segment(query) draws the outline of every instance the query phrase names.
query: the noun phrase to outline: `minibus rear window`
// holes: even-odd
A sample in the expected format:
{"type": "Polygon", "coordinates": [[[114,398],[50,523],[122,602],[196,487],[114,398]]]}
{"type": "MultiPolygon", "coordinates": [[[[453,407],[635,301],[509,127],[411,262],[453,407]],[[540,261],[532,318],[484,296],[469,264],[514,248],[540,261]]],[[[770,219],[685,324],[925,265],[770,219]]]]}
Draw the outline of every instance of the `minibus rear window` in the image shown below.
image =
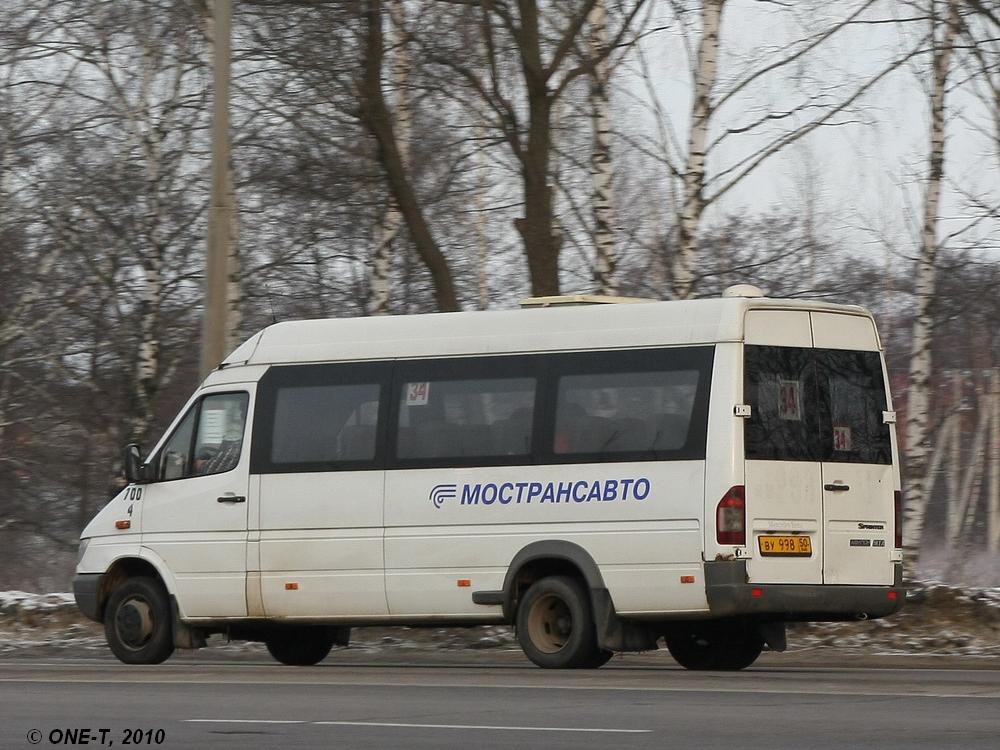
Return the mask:
{"type": "Polygon", "coordinates": [[[744,421],[746,458],[762,460],[797,460],[881,464],[891,464],[891,448],[889,428],[882,416],[887,402],[879,352],[746,345],[745,350],[744,401],[751,406],[751,417],[744,421]]]}

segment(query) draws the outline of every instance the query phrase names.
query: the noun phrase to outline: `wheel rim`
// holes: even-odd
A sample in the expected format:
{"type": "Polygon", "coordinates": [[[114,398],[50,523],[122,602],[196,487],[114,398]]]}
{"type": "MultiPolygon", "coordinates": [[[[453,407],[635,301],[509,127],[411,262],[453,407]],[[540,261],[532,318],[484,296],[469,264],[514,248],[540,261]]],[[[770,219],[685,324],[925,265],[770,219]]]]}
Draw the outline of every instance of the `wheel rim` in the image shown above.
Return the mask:
{"type": "Polygon", "coordinates": [[[550,594],[538,599],[531,607],[528,617],[528,633],[532,644],[541,651],[545,653],[556,653],[564,647],[571,637],[573,626],[573,620],[571,612],[565,601],[560,597],[550,594]]]}
{"type": "Polygon", "coordinates": [[[148,643],[152,636],[155,626],[155,621],[150,603],[142,597],[135,596],[126,600],[118,607],[115,617],[115,629],[121,643],[131,650],[139,650],[148,643]]]}

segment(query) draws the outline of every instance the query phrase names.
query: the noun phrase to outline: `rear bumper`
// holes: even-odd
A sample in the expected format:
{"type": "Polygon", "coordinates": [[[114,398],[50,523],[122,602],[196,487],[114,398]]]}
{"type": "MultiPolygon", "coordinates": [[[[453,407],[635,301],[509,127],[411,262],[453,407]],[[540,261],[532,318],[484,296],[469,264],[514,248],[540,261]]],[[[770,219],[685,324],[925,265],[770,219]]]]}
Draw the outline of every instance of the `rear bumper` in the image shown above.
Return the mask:
{"type": "Polygon", "coordinates": [[[97,622],[101,622],[98,605],[98,594],[103,574],[76,574],[73,583],[73,592],[78,609],[88,618],[97,622]]]}
{"type": "Polygon", "coordinates": [[[883,617],[899,611],[905,602],[905,590],[902,584],[902,565],[895,563],[894,583],[890,586],[838,585],[753,584],[747,581],[746,560],[705,562],[706,590],[709,607],[713,616],[763,615],[785,620],[820,621],[845,620],[883,617]]]}

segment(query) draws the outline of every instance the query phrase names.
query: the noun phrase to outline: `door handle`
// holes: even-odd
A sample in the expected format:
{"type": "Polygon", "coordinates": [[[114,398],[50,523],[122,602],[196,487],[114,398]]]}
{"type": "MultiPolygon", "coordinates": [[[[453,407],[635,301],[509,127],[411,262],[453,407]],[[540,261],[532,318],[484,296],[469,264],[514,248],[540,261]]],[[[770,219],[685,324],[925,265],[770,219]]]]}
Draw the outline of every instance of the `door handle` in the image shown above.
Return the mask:
{"type": "Polygon", "coordinates": [[[232,494],[228,494],[217,498],[217,502],[222,503],[241,503],[246,502],[246,496],[237,496],[232,494]]]}
{"type": "Polygon", "coordinates": [[[829,484],[825,484],[823,488],[827,491],[838,492],[847,491],[850,489],[849,485],[844,484],[840,483],[833,483],[829,484]]]}

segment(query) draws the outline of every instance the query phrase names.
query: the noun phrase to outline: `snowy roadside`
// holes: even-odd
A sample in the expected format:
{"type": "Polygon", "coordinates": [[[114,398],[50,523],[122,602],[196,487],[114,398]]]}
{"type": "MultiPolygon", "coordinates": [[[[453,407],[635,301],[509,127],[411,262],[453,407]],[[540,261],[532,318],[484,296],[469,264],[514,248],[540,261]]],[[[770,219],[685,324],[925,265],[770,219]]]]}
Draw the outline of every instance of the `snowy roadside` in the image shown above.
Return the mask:
{"type": "MultiPolygon", "coordinates": [[[[845,623],[796,624],[789,626],[789,650],[793,652],[820,651],[865,654],[926,654],[964,656],[1000,656],[1000,588],[965,588],[925,580],[910,590],[906,608],[898,615],[882,620],[845,623]]],[[[87,620],[77,611],[71,594],[39,594],[3,590],[0,594],[0,655],[33,653],[87,655],[107,651],[101,626],[87,620]]],[[[517,646],[510,628],[497,626],[461,628],[356,628],[352,634],[351,648],[369,652],[408,650],[510,649],[517,646]]],[[[229,643],[217,635],[208,642],[215,654],[238,654],[263,652],[261,644],[229,643]]]]}

